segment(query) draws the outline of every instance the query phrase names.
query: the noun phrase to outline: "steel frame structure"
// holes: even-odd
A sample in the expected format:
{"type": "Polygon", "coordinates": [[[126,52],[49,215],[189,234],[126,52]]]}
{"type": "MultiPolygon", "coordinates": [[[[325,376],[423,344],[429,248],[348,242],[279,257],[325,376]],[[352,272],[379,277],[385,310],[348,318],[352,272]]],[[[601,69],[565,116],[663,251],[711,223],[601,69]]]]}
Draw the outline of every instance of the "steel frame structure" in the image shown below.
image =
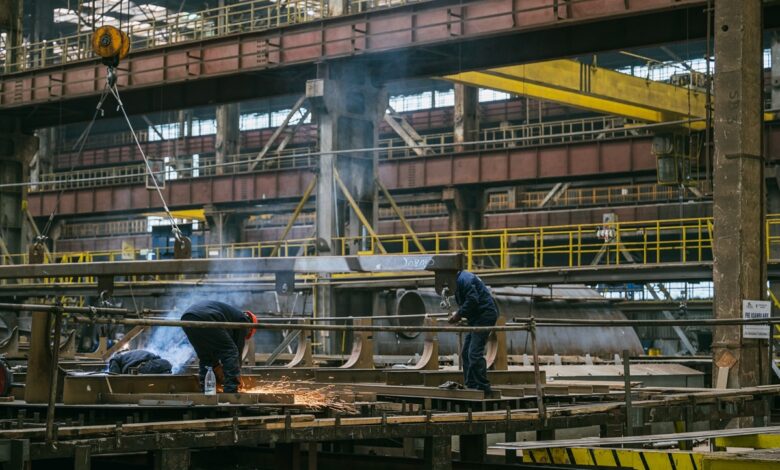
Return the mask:
{"type": "MultiPolygon", "coordinates": [[[[229,102],[303,89],[301,77],[314,77],[314,63],[339,59],[357,58],[366,63],[370,73],[385,80],[401,78],[411,74],[433,76],[468,68],[499,66],[614,48],[616,37],[623,48],[704,36],[703,0],[648,0],[637,3],[620,0],[591,0],[530,2],[526,0],[452,1],[437,0],[315,21],[262,31],[235,34],[140,51],[129,58],[119,76],[130,114],[163,107],[169,109],[191,107],[201,104],[229,102]],[[444,60],[459,48],[467,62],[444,60]],[[540,46],[517,49],[515,40],[540,46]],[[679,28],[657,28],[656,24],[685,24],[679,28]],[[399,54],[410,67],[396,67],[399,54]],[[161,102],[161,87],[166,98],[161,102]],[[211,86],[220,79],[220,87],[211,86]]],[[[70,121],[83,120],[86,99],[95,96],[103,87],[103,68],[90,60],[6,75],[0,81],[0,105],[26,116],[25,126],[35,127],[53,123],[65,117],[70,121]],[[67,103],[68,112],[55,117],[51,109],[40,109],[32,116],[27,111],[33,106],[57,102],[67,103]]]]}
{"type": "MultiPolygon", "coordinates": [[[[532,148],[511,148],[388,160],[379,163],[379,176],[385,187],[393,191],[475,184],[499,184],[566,177],[611,174],[623,174],[655,171],[655,157],[650,153],[651,139],[642,137],[588,143],[556,145],[532,148]]],[[[306,157],[301,168],[283,168],[257,172],[175,180],[166,182],[163,192],[167,203],[171,208],[200,206],[207,204],[228,204],[279,199],[299,199],[313,177],[312,168],[318,163],[316,158],[306,157]]],[[[143,184],[134,184],[66,190],[60,199],[58,214],[67,215],[156,210],[162,207],[158,197],[147,190],[143,184]]],[[[58,195],[54,192],[35,192],[28,195],[28,208],[34,216],[48,215],[54,207],[58,195]]]]}

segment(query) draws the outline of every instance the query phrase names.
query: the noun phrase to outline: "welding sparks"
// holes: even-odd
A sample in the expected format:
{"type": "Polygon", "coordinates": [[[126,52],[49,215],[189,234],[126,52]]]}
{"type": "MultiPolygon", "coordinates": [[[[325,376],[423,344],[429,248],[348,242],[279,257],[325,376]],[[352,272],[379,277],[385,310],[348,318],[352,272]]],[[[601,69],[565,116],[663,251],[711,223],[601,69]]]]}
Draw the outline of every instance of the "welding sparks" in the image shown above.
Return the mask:
{"type": "Polygon", "coordinates": [[[315,410],[329,409],[335,411],[347,414],[352,414],[357,413],[357,408],[352,404],[346,402],[339,397],[334,386],[330,385],[314,388],[308,388],[304,385],[292,383],[285,378],[277,381],[265,381],[257,383],[250,387],[245,385],[242,380],[241,393],[284,394],[293,395],[295,404],[302,405],[315,410]]]}

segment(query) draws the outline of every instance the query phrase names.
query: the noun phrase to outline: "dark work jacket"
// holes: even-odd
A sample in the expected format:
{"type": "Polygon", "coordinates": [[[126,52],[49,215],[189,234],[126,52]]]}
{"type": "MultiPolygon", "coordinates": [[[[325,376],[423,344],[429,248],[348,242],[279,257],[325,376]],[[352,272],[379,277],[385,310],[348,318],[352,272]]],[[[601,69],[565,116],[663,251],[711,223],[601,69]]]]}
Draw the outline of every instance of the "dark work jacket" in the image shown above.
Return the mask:
{"type": "MultiPolygon", "coordinates": [[[[196,352],[199,359],[199,377],[202,384],[204,382],[208,367],[216,367],[218,363],[223,366],[224,377],[223,388],[225,392],[237,392],[240,385],[241,363],[241,356],[244,346],[247,329],[207,328],[190,328],[184,327],[184,331],[196,352]]],[[[219,301],[205,301],[194,304],[187,309],[182,316],[183,320],[218,322],[247,323],[250,321],[243,312],[232,306],[219,301]]]]}
{"type": "Polygon", "coordinates": [[[139,366],[145,362],[156,359],[160,359],[160,356],[145,350],[129,350],[129,351],[118,353],[112,356],[109,361],[109,372],[117,374],[126,374],[130,373],[130,370],[139,366]]]}
{"type": "Polygon", "coordinates": [[[478,276],[464,270],[458,274],[456,285],[455,298],[459,306],[458,314],[466,319],[470,325],[479,325],[481,324],[490,325],[494,324],[498,316],[498,309],[488,289],[478,276]]]}
{"type": "MultiPolygon", "coordinates": [[[[194,304],[187,308],[182,316],[188,316],[187,320],[221,322],[236,322],[241,323],[248,322],[247,316],[240,310],[226,303],[218,301],[202,301],[194,304]]],[[[247,329],[225,329],[235,345],[240,355],[243,351],[247,329]]]]}

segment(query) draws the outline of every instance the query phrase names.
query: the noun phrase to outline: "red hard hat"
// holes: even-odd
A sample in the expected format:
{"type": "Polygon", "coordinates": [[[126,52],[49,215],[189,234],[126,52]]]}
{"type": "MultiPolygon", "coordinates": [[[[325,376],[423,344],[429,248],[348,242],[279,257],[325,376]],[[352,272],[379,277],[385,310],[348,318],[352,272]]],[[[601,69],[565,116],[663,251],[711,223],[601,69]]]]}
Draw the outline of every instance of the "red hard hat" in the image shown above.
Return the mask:
{"type": "MultiPolygon", "coordinates": [[[[259,323],[258,322],[256,315],[252,312],[248,310],[244,312],[251,321],[251,323],[255,324],[259,323]]],[[[245,338],[247,340],[251,339],[254,334],[255,334],[256,330],[255,328],[250,328],[252,329],[249,329],[245,338]]]]}

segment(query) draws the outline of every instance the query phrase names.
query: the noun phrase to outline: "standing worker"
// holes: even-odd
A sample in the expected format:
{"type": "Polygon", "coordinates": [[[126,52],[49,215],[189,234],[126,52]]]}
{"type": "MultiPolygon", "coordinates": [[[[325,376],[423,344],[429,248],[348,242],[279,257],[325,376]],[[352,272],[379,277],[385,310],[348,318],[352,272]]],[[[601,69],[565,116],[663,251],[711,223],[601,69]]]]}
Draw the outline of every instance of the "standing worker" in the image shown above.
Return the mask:
{"type": "MultiPolygon", "coordinates": [[[[458,272],[455,294],[456,301],[459,306],[458,310],[448,321],[455,325],[465,318],[470,326],[495,326],[498,316],[498,310],[494,300],[488,289],[479,277],[467,271],[463,270],[458,272]]],[[[491,389],[487,374],[487,365],[484,354],[490,332],[470,332],[465,335],[461,357],[466,388],[482,390],[486,393],[490,393],[491,389]]]]}
{"type": "MultiPolygon", "coordinates": [[[[220,365],[224,376],[222,384],[224,393],[237,393],[240,382],[241,357],[246,339],[251,339],[255,332],[255,328],[243,329],[207,328],[190,328],[184,327],[184,332],[195,350],[199,360],[199,380],[203,386],[208,367],[212,367],[219,379],[220,365]]],[[[180,320],[187,321],[226,322],[245,323],[257,323],[257,317],[250,311],[242,311],[228,304],[217,301],[202,301],[191,305],[183,314],[180,320]]]]}

